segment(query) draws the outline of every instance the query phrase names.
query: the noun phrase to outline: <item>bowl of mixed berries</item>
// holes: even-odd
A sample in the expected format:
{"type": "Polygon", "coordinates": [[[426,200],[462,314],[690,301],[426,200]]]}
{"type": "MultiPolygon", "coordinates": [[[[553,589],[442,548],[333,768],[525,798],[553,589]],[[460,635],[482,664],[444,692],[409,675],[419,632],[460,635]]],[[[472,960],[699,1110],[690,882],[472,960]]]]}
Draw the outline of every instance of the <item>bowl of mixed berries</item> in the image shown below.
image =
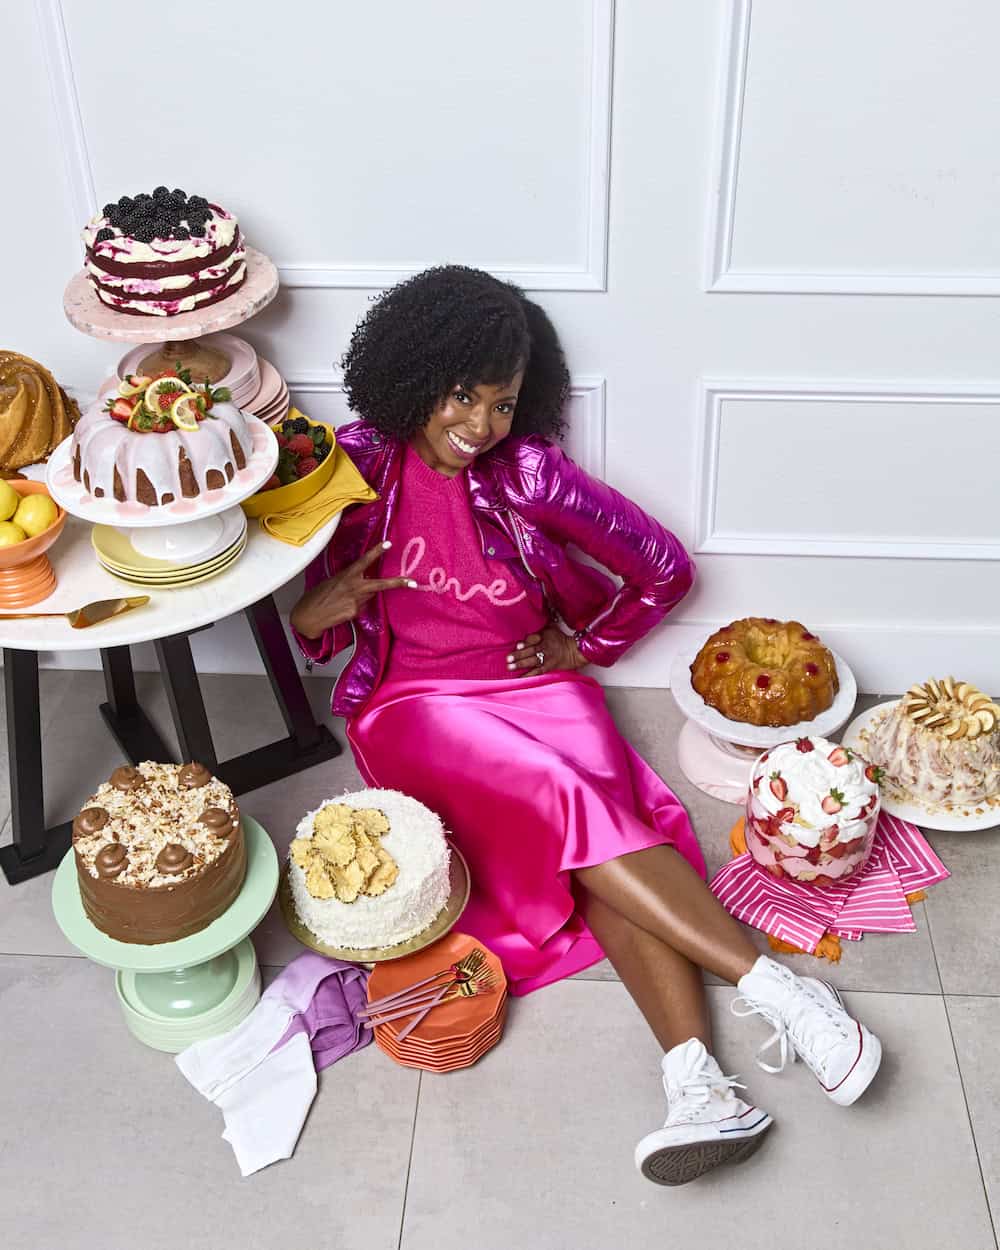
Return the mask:
{"type": "Polygon", "coordinates": [[[245,513],[251,518],[279,512],[299,506],[317,493],[329,481],[334,469],[334,433],[332,427],[311,420],[292,408],[288,418],[272,428],[279,446],[279,458],[274,474],[258,492],[242,503],[245,513]]]}

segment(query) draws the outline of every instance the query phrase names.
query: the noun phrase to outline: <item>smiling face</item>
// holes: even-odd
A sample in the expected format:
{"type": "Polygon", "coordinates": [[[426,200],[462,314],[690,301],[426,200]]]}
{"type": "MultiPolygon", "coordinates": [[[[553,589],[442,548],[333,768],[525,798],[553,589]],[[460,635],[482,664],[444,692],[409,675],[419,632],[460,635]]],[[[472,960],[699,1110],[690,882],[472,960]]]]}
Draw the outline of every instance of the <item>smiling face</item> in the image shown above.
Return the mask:
{"type": "Polygon", "coordinates": [[[433,410],[427,423],[413,436],[412,446],[424,462],[444,476],[454,477],[478,457],[496,445],[510,433],[516,404],[524,373],[522,368],[508,382],[498,385],[483,383],[476,385],[455,384],[433,410]]]}

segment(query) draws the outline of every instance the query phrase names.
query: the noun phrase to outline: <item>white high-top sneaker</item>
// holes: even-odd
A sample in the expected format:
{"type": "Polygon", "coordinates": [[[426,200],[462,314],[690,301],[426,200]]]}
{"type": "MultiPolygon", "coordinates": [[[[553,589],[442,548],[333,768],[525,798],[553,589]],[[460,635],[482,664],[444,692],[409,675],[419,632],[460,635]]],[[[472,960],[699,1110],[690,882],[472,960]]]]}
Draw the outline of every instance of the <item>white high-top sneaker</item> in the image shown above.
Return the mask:
{"type": "Polygon", "coordinates": [[[801,1057],[814,1073],[827,1095],[836,1103],[847,1107],[857,1100],[874,1078],[880,1066],[882,1051],[880,1040],[848,1014],[837,990],[827,983],[810,977],[800,977],[770,958],[762,955],[738,983],[739,996],[731,1002],[731,1010],[736,1016],[762,1015],[776,1030],[758,1051],[758,1066],[771,1073],[781,1072],[789,1058],[801,1057]],[[779,1045],[779,1062],[775,1065],[768,1064],[759,1057],[774,1044],[779,1045]]]}
{"type": "Polygon", "coordinates": [[[659,1184],[676,1185],[687,1183],[722,1163],[744,1161],[758,1148],[773,1119],[766,1112],[745,1102],[734,1093],[735,1088],[745,1088],[732,1077],[725,1076],[702,1042],[693,1038],[668,1051],[662,1060],[663,1082],[668,1102],[668,1115],[663,1127],[642,1139],[635,1150],[636,1165],[647,1178],[659,1184]]]}

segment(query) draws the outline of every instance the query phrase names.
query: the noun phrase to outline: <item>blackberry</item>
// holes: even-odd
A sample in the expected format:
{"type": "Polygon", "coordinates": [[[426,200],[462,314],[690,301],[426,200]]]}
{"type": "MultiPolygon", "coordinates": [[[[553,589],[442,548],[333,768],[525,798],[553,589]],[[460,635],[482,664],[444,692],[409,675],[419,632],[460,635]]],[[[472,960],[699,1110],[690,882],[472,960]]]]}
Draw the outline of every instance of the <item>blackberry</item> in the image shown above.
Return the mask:
{"type": "Polygon", "coordinates": [[[169,197],[170,193],[169,189],[165,185],[160,185],[155,188],[152,194],[152,198],[157,201],[165,199],[169,197]]]}
{"type": "Polygon", "coordinates": [[[191,222],[189,218],[189,232],[192,237],[203,237],[206,233],[206,228],[204,223],[200,221],[191,222]]]}
{"type": "Polygon", "coordinates": [[[118,209],[123,213],[127,213],[131,211],[133,207],[133,200],[127,196],[122,196],[118,202],[118,209]]]}
{"type": "Polygon", "coordinates": [[[155,233],[154,229],[151,225],[143,224],[133,229],[132,236],[136,241],[146,243],[152,242],[155,237],[155,233]]]}
{"type": "Polygon", "coordinates": [[[103,228],[98,231],[95,237],[95,243],[99,243],[114,238],[115,234],[114,230],[107,228],[103,228]]]}
{"type": "Polygon", "coordinates": [[[152,196],[146,193],[139,193],[134,199],[134,206],[152,204],[153,200],[152,196]]]}
{"type": "Polygon", "coordinates": [[[107,203],[102,210],[102,215],[107,218],[110,218],[116,210],[118,206],[114,203],[107,203]]]}
{"type": "Polygon", "coordinates": [[[189,197],[188,202],[190,208],[209,208],[209,204],[206,198],[198,195],[189,197]]]}
{"type": "Polygon", "coordinates": [[[314,456],[319,464],[323,463],[329,454],[329,447],[324,443],[317,446],[314,452],[314,456]]]}
{"type": "Polygon", "coordinates": [[[173,229],[173,238],[181,240],[186,240],[190,238],[190,233],[184,226],[178,226],[173,229]]]}
{"type": "Polygon", "coordinates": [[[292,427],[293,434],[308,434],[310,428],[309,423],[304,417],[294,418],[291,422],[285,423],[292,427]]]}
{"type": "Polygon", "coordinates": [[[162,239],[166,239],[170,237],[173,226],[171,222],[159,219],[153,223],[154,237],[162,239]]]}
{"type": "Polygon", "coordinates": [[[175,188],[172,193],[172,198],[181,202],[185,202],[187,199],[186,193],[181,189],[175,188]]]}

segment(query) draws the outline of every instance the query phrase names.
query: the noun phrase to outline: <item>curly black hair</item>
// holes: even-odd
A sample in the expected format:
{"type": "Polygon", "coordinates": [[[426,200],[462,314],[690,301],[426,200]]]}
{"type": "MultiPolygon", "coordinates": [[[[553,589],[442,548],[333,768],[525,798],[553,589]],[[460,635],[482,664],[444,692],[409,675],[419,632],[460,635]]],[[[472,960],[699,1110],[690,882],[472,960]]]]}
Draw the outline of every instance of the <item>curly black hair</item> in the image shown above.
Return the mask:
{"type": "Polygon", "coordinates": [[[511,430],[513,436],[535,433],[559,439],[566,427],[562,414],[569,388],[569,377],[558,336],[546,313],[517,287],[500,281],[484,271],[450,264],[429,269],[381,293],[356,328],[342,362],[349,406],[385,435],[406,441],[426,423],[435,407],[455,385],[503,384],[521,368],[526,368],[511,430]]]}

